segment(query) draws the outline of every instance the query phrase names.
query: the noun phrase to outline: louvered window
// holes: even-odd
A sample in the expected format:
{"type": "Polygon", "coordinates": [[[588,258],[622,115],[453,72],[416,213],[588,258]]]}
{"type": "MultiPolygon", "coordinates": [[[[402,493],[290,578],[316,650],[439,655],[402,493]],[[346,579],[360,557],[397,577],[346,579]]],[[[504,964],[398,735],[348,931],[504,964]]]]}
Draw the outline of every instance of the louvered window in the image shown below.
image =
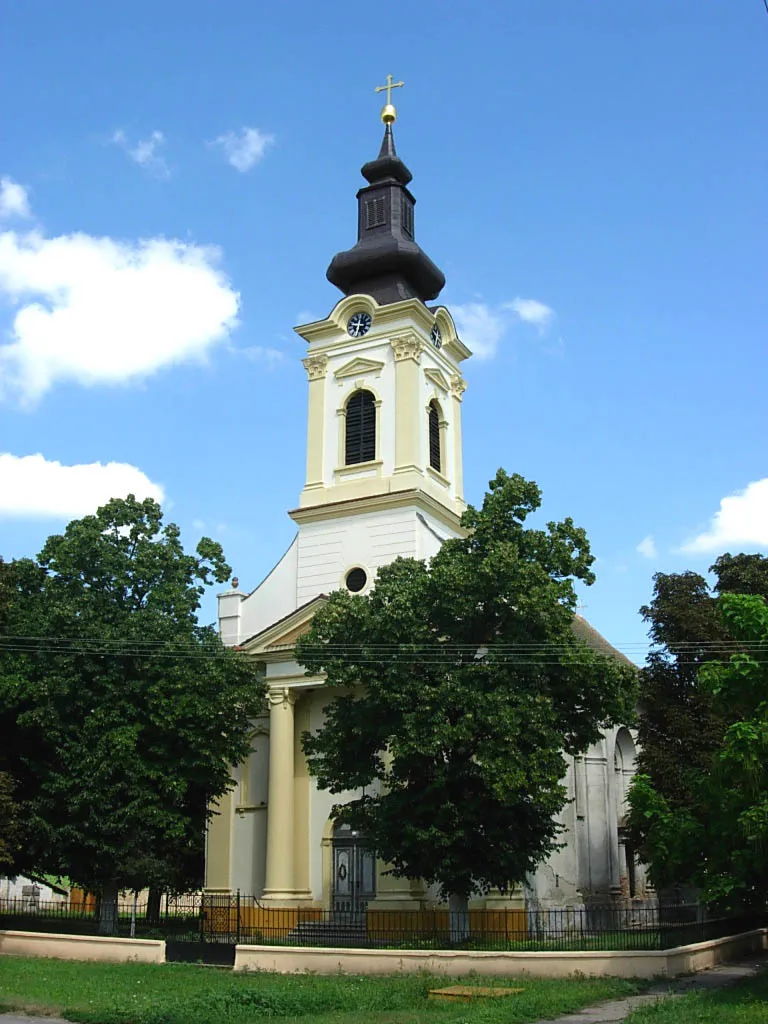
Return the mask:
{"type": "Polygon", "coordinates": [[[376,445],[376,408],[373,394],[369,391],[361,390],[354,393],[347,403],[346,412],[345,465],[351,465],[374,460],[376,445]]]}
{"type": "Polygon", "coordinates": [[[385,197],[373,198],[375,199],[366,200],[365,205],[366,225],[366,229],[371,229],[385,224],[386,220],[385,197]]]}
{"type": "Polygon", "coordinates": [[[403,230],[409,237],[413,238],[414,230],[414,211],[412,203],[406,196],[401,195],[401,221],[403,230]]]}
{"type": "Polygon", "coordinates": [[[430,466],[436,471],[441,472],[440,424],[439,410],[436,401],[431,401],[429,408],[428,420],[429,430],[429,454],[430,466]]]}

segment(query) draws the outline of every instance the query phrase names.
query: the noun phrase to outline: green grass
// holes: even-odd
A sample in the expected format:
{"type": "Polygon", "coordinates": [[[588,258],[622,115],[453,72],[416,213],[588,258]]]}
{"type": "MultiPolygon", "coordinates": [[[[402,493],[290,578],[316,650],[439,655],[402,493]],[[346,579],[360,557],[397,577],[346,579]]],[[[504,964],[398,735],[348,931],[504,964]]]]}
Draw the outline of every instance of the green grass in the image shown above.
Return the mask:
{"type": "Polygon", "coordinates": [[[490,982],[481,978],[448,979],[419,974],[383,977],[253,974],[241,974],[193,965],[98,964],[5,956],[0,958],[0,1009],[60,1015],[85,1024],[247,1024],[268,1019],[309,1024],[482,1024],[524,1024],[576,1010],[594,1002],[637,992],[643,985],[617,978],[591,979],[576,977],[560,980],[505,979],[498,984],[523,985],[524,993],[499,1000],[457,1004],[436,1003],[427,999],[428,989],[456,983],[483,985],[490,982]]]}
{"type": "Polygon", "coordinates": [[[714,992],[693,992],[679,998],[671,999],[638,1010],[627,1019],[627,1024],[768,1024],[768,970],[764,970],[754,978],[726,989],[714,992]]]}

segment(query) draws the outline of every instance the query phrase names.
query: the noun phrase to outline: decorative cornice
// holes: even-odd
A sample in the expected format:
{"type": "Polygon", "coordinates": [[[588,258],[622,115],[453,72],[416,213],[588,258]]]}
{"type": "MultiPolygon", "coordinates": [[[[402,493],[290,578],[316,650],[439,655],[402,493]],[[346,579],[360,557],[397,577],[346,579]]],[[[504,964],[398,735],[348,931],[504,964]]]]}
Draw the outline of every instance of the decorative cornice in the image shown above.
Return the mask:
{"type": "Polygon", "coordinates": [[[394,351],[394,356],[396,361],[412,360],[419,364],[423,347],[421,340],[415,335],[410,332],[407,335],[391,337],[391,344],[394,351]]]}
{"type": "Polygon", "coordinates": [[[361,357],[357,357],[339,368],[334,373],[335,379],[341,379],[363,375],[379,376],[384,366],[383,362],[371,360],[361,357]]]}
{"type": "Polygon", "coordinates": [[[466,381],[458,374],[455,374],[450,377],[451,394],[460,401],[462,401],[464,392],[466,391],[467,385],[466,381]]]}
{"type": "Polygon", "coordinates": [[[429,367],[424,370],[425,377],[437,387],[446,393],[449,391],[449,382],[441,371],[431,367],[429,367]]]}
{"type": "Polygon", "coordinates": [[[327,372],[328,360],[328,356],[324,354],[317,354],[308,356],[302,360],[302,362],[307,372],[308,377],[310,381],[324,378],[327,372]]]}
{"type": "Polygon", "coordinates": [[[461,516],[422,489],[406,489],[399,491],[391,491],[384,494],[377,494],[298,508],[289,512],[290,517],[298,524],[325,520],[394,508],[413,507],[427,512],[451,529],[456,536],[464,536],[465,532],[460,523],[461,516]]]}

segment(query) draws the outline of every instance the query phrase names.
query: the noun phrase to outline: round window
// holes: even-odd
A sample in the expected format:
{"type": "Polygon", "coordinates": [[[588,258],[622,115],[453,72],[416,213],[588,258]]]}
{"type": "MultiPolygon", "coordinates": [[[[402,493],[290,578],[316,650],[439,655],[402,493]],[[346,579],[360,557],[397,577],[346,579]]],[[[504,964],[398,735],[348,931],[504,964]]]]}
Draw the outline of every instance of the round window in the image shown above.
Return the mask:
{"type": "Polygon", "coordinates": [[[348,590],[353,593],[359,593],[366,586],[367,580],[366,572],[361,568],[357,567],[352,569],[347,573],[345,582],[348,590]]]}

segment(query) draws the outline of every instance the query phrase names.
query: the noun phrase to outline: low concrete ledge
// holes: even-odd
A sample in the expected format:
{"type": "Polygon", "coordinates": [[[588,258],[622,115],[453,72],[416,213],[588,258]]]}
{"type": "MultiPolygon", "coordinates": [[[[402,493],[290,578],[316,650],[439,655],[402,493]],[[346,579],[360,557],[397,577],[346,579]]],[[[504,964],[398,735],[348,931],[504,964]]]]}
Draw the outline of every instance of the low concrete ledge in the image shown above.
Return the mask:
{"type": "Polygon", "coordinates": [[[39,932],[0,930],[0,954],[18,955],[92,961],[165,963],[165,942],[161,940],[134,939],[113,937],[73,935],[39,932]]]}
{"type": "Polygon", "coordinates": [[[235,971],[262,970],[282,973],[311,972],[322,974],[388,974],[423,970],[431,973],[458,976],[472,972],[484,976],[563,977],[578,973],[590,976],[611,976],[648,979],[659,976],[671,977],[713,967],[720,963],[768,949],[768,929],[757,929],[724,938],[659,951],[509,952],[355,949],[308,947],[282,947],[258,945],[237,945],[236,950],[235,971]]]}

